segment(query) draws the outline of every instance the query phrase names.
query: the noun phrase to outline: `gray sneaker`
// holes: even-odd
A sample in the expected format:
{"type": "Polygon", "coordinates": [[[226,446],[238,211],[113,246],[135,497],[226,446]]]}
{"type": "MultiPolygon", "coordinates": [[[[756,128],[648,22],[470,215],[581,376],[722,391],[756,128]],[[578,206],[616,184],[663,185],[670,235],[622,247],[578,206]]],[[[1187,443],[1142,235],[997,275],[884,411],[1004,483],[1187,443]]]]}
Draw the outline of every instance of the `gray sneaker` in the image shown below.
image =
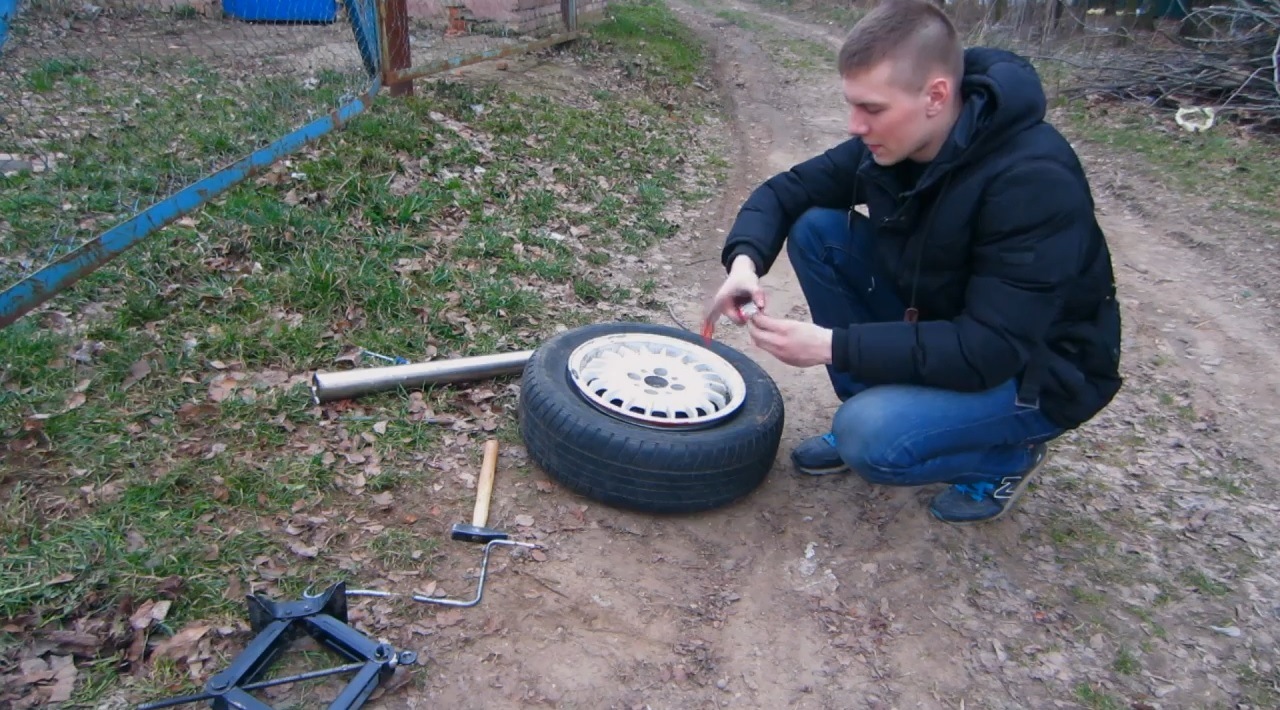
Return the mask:
{"type": "Polygon", "coordinates": [[[792,452],[791,457],[796,468],[802,473],[809,475],[824,475],[847,472],[850,467],[841,459],[835,446],[835,439],[832,433],[822,435],[809,438],[796,447],[792,452]]]}

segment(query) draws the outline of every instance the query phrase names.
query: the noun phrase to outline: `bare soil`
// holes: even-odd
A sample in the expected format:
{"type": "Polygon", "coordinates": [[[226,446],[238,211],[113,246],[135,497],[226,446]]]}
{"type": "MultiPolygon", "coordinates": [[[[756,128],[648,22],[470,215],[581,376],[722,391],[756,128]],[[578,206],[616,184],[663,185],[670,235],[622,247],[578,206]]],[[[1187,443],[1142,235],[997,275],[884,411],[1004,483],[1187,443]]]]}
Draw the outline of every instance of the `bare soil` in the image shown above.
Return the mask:
{"type": "MultiPolygon", "coordinates": [[[[1218,214],[1192,196],[1169,192],[1132,160],[1080,144],[1114,254],[1125,318],[1125,390],[1101,417],[1056,442],[1046,474],[1015,513],[996,524],[959,530],[933,521],[925,508],[934,491],[871,486],[852,476],[810,479],[792,473],[789,447],[826,428],[837,404],[822,369],[793,369],[772,360],[732,327],[718,336],[759,360],[786,396],[787,424],[779,460],[763,487],[735,505],[697,516],[653,517],[607,508],[550,486],[519,446],[503,447],[490,521],[546,546],[546,560],[498,554],[480,606],[439,612],[392,601],[353,601],[357,619],[371,615],[404,619],[394,643],[420,653],[420,662],[400,688],[377,694],[370,707],[758,708],[1225,708],[1274,706],[1279,612],[1276,431],[1280,418],[1276,251],[1260,225],[1218,214]]],[[[733,159],[727,182],[681,234],[634,268],[660,280],[675,322],[694,324],[703,299],[722,277],[718,249],[738,206],[758,182],[844,138],[841,102],[833,75],[787,73],[761,47],[761,31],[838,45],[839,28],[769,15],[748,4],[722,6],[758,15],[767,29],[752,31],[720,21],[708,9],[675,3],[681,14],[711,44],[727,123],[707,128],[733,159]]],[[[471,593],[480,550],[447,541],[438,579],[453,597],[471,593]]],[[[784,256],[766,280],[771,311],[805,318],[807,308],[784,256]]],[[[582,71],[551,60],[515,59],[505,75],[525,85],[582,71]]]]}

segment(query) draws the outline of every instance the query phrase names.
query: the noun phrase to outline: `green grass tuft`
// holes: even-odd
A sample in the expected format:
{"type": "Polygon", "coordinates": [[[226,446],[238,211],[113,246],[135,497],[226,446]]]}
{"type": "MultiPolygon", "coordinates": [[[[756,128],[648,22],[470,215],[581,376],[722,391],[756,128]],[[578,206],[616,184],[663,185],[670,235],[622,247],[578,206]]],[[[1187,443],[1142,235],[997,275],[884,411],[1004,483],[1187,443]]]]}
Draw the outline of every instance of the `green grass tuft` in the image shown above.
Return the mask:
{"type": "Polygon", "coordinates": [[[591,28],[592,36],[611,45],[621,59],[634,61],[636,57],[643,57],[650,66],[652,76],[667,77],[676,86],[688,86],[705,67],[707,50],[692,30],[683,24],[667,6],[659,0],[626,0],[608,5],[606,20],[591,28]]]}
{"type": "Polygon", "coordinates": [[[1136,153],[1150,163],[1159,180],[1178,190],[1207,197],[1223,208],[1241,211],[1272,223],[1280,221],[1280,210],[1275,196],[1280,193],[1280,141],[1266,136],[1241,137],[1228,122],[1205,133],[1193,134],[1178,128],[1170,118],[1133,107],[1111,104],[1091,109],[1081,101],[1065,103],[1067,126],[1085,140],[1115,149],[1136,153]]]}

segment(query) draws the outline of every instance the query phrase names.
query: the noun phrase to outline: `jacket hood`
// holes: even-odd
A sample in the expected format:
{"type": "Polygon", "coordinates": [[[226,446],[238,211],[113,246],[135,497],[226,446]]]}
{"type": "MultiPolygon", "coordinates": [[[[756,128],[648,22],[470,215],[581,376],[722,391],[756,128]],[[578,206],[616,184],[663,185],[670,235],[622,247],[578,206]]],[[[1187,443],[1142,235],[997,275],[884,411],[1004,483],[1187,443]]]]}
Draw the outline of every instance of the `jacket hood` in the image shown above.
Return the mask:
{"type": "Polygon", "coordinates": [[[976,160],[1007,141],[1014,135],[1045,120],[1047,103],[1040,77],[1029,61],[1007,50],[977,47],[965,50],[965,70],[961,87],[963,103],[959,117],[949,136],[921,182],[920,187],[963,164],[976,160]]]}
{"type": "Polygon", "coordinates": [[[938,155],[938,162],[967,162],[983,155],[994,147],[1001,145],[1016,133],[1042,122],[1047,103],[1039,75],[1030,62],[1009,51],[973,46],[964,53],[964,78],[959,87],[964,100],[959,118],[938,155]]]}

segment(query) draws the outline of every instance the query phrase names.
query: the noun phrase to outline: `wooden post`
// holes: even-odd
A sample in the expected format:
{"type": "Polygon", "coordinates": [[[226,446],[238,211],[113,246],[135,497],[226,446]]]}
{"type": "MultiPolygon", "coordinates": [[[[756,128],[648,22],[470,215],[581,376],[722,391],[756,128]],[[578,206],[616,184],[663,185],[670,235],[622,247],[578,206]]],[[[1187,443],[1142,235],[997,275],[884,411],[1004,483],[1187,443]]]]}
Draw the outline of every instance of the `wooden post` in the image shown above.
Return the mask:
{"type": "Polygon", "coordinates": [[[387,54],[384,61],[384,81],[388,86],[392,97],[413,95],[413,81],[396,81],[392,78],[397,71],[408,69],[411,65],[411,58],[409,42],[407,0],[385,0],[382,18],[387,54]]]}

